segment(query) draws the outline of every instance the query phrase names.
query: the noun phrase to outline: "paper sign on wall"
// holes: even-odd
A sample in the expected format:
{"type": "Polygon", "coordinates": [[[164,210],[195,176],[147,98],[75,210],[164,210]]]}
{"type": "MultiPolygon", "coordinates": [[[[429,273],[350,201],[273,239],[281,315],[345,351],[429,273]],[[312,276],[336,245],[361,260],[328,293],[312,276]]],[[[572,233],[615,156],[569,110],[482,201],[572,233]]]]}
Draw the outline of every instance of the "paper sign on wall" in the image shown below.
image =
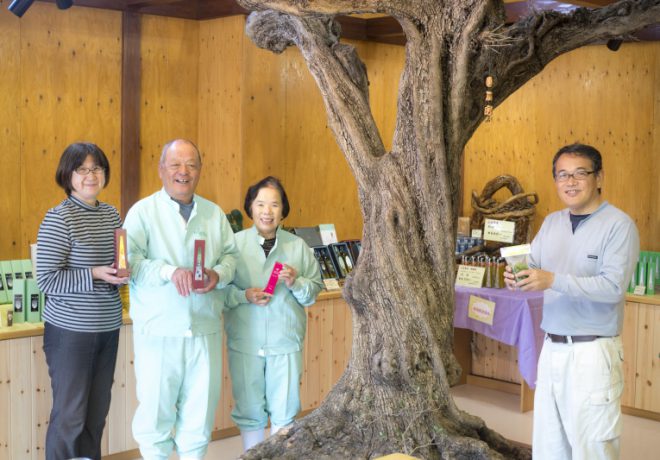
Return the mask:
{"type": "Polygon", "coordinates": [[[484,228],[484,240],[509,243],[513,243],[515,230],[515,222],[504,221],[489,219],[485,219],[484,228]]]}
{"type": "Polygon", "coordinates": [[[463,265],[459,265],[455,283],[455,285],[459,286],[470,287],[474,287],[478,288],[482,287],[484,276],[485,271],[485,267],[471,266],[463,265]]]}
{"type": "Polygon", "coordinates": [[[319,227],[320,234],[323,245],[327,245],[338,242],[337,236],[334,224],[321,224],[317,227],[319,227]]]}
{"type": "Polygon", "coordinates": [[[468,312],[468,317],[475,320],[492,326],[496,303],[476,296],[471,295],[469,299],[468,312]]]}

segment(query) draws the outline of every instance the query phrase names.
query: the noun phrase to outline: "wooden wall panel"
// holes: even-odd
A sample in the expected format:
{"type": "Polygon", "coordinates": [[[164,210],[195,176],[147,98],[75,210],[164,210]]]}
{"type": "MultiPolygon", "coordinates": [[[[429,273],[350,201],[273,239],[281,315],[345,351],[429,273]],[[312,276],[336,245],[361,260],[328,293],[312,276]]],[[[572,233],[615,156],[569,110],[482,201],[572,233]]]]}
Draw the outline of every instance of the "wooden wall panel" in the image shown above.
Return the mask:
{"type": "Polygon", "coordinates": [[[46,362],[46,358],[43,349],[43,336],[39,336],[30,338],[32,355],[31,364],[32,382],[31,386],[32,408],[32,460],[41,460],[45,459],[45,447],[46,433],[49,425],[50,413],[52,406],[52,392],[50,379],[46,362]]]}
{"type": "Polygon", "coordinates": [[[635,407],[637,353],[637,329],[639,304],[629,303],[627,301],[624,311],[623,329],[621,334],[624,352],[623,369],[625,383],[621,400],[621,405],[631,407],[635,407]]]}
{"type": "Polygon", "coordinates": [[[10,427],[9,450],[11,459],[22,459],[31,458],[33,449],[32,440],[32,400],[31,347],[30,338],[23,338],[10,341],[9,345],[10,361],[10,376],[11,380],[10,389],[10,427]]]}
{"type": "Polygon", "coordinates": [[[465,150],[465,163],[463,215],[471,215],[470,194],[473,189],[480,192],[487,181],[499,174],[509,173],[517,177],[526,191],[536,191],[540,197],[535,224],[535,232],[547,214],[563,207],[556,194],[551,174],[551,158],[561,146],[577,141],[594,144],[604,156],[605,181],[603,191],[605,199],[621,208],[634,218],[640,231],[643,249],[657,250],[659,242],[657,237],[660,227],[656,209],[660,192],[657,179],[657,164],[659,159],[656,107],[660,92],[658,65],[660,42],[624,44],[616,54],[602,46],[593,46],[579,49],[562,56],[548,65],[545,70],[515,93],[495,110],[492,123],[482,123],[465,150]]]}
{"type": "Polygon", "coordinates": [[[198,21],[144,15],[142,19],[141,29],[142,39],[141,49],[142,67],[140,130],[141,134],[140,167],[140,199],[160,189],[162,185],[158,175],[158,165],[162,148],[166,142],[175,138],[188,138],[196,142],[198,121],[198,91],[199,25],[198,21]]]}
{"type": "Polygon", "coordinates": [[[635,389],[635,407],[660,413],[660,355],[658,351],[660,347],[660,308],[653,305],[638,303],[637,345],[636,356],[637,377],[635,389]]]}
{"type": "MultiPolygon", "coordinates": [[[[295,197],[290,196],[292,184],[288,179],[288,163],[286,138],[289,119],[287,93],[287,83],[290,76],[288,67],[289,57],[293,50],[290,49],[279,55],[258,48],[247,38],[243,41],[242,101],[241,126],[243,145],[242,154],[243,170],[238,209],[243,209],[243,201],[248,187],[256,182],[269,175],[275,176],[282,180],[291,204],[295,204],[295,197]]],[[[285,221],[285,225],[291,225],[291,213],[285,221]]],[[[245,226],[251,225],[251,221],[246,217],[245,226]]]]}
{"type": "Polygon", "coordinates": [[[222,370],[221,393],[221,397],[218,410],[216,412],[214,430],[220,430],[233,427],[234,424],[231,418],[231,413],[234,407],[234,403],[232,394],[231,377],[229,372],[226,342],[226,337],[223,337],[223,341],[222,370]]]}
{"type": "Polygon", "coordinates": [[[12,376],[10,366],[10,341],[0,341],[0,458],[5,459],[10,459],[11,429],[11,399],[10,388],[12,376]]]}
{"type": "Polygon", "coordinates": [[[286,70],[286,141],[285,145],[286,169],[284,179],[291,206],[291,211],[286,224],[292,226],[309,226],[324,223],[334,223],[340,239],[353,238],[355,221],[359,222],[361,235],[361,217],[357,201],[356,186],[349,168],[328,126],[325,109],[320,92],[299,51],[295,48],[286,50],[287,65],[286,70]]]}
{"type": "MultiPolygon", "coordinates": [[[[21,134],[22,142],[21,163],[26,166],[22,176],[22,201],[21,205],[23,245],[27,251],[27,244],[35,241],[37,229],[47,209],[57,204],[64,195],[54,182],[53,176],[61,153],[69,143],[84,140],[96,143],[106,152],[113,169],[120,170],[120,123],[121,15],[117,12],[85,8],[78,8],[64,12],[49,4],[37,4],[21,21],[21,75],[22,87],[21,134]]],[[[99,198],[115,205],[119,205],[119,181],[112,181],[99,198]]]]}
{"type": "MultiPolygon", "coordinates": [[[[317,304],[320,311],[319,352],[320,371],[319,378],[320,381],[319,402],[323,401],[336,382],[333,378],[333,315],[335,307],[333,302],[317,304]]],[[[342,305],[336,309],[346,309],[346,306],[342,305]]]]}
{"type": "MultiPolygon", "coordinates": [[[[351,317],[350,309],[347,305],[341,308],[336,308],[333,304],[332,317],[332,331],[331,335],[332,343],[332,382],[337,382],[339,378],[343,375],[350,357],[350,344],[352,338],[351,331],[351,324],[346,322],[346,317],[351,317]],[[345,334],[340,334],[336,331],[345,331],[345,334]]],[[[336,300],[335,303],[344,302],[343,300],[336,300]]]]}
{"type": "MultiPolygon", "coordinates": [[[[0,201],[0,211],[8,217],[0,245],[2,258],[29,257],[29,244],[35,241],[38,227],[47,209],[57,204],[65,196],[52,179],[62,150],[72,141],[87,140],[99,144],[109,157],[112,168],[120,171],[119,142],[121,15],[117,12],[83,8],[73,9],[65,14],[53,5],[38,3],[20,21],[3,8],[0,12],[3,40],[0,46],[0,100],[3,150],[2,157],[6,170],[8,192],[0,201]]],[[[113,204],[119,202],[119,182],[112,182],[99,198],[113,204]]]]}
{"type": "MultiPolygon", "coordinates": [[[[2,148],[0,152],[0,161],[3,166],[3,187],[7,192],[0,194],[0,213],[3,217],[3,230],[0,234],[0,258],[18,258],[24,255],[21,230],[20,209],[21,170],[20,117],[21,94],[20,61],[20,32],[19,19],[4,8],[0,8],[0,28],[2,35],[0,42],[0,144],[2,148]]],[[[0,458],[2,458],[2,448],[0,444],[0,458]]]]}
{"type": "Polygon", "coordinates": [[[366,65],[368,73],[371,110],[382,137],[386,150],[391,149],[396,119],[397,98],[400,75],[402,71],[405,57],[405,48],[402,46],[388,45],[372,42],[350,41],[350,43],[357,47],[360,57],[366,65]]]}
{"type": "Polygon", "coordinates": [[[122,332],[125,334],[126,340],[125,344],[126,382],[126,391],[125,412],[127,416],[126,422],[124,423],[126,448],[128,450],[137,448],[138,446],[132,435],[132,422],[134,414],[138,404],[136,392],[136,383],[134,367],[133,325],[127,325],[122,328],[122,332]]]}
{"type": "Polygon", "coordinates": [[[321,383],[320,379],[321,367],[320,355],[321,333],[321,312],[318,306],[306,309],[307,315],[307,331],[305,339],[305,352],[303,358],[304,368],[303,377],[301,384],[304,388],[305,399],[303,399],[301,393],[301,400],[302,410],[306,410],[318,406],[320,399],[321,383]]]}
{"type": "Polygon", "coordinates": [[[652,154],[651,161],[651,177],[656,179],[654,183],[652,180],[651,200],[649,212],[651,217],[649,226],[650,232],[650,241],[645,248],[649,250],[660,251],[660,185],[658,185],[658,178],[660,178],[660,52],[657,47],[652,55],[654,60],[654,104],[653,125],[652,129],[653,135],[653,145],[651,149],[652,154]]]}
{"type": "Polygon", "coordinates": [[[226,213],[235,208],[241,209],[244,192],[241,179],[243,158],[242,151],[242,76],[244,64],[243,55],[245,36],[244,30],[245,16],[234,16],[216,20],[200,22],[199,41],[199,75],[198,144],[203,153],[204,167],[198,189],[199,194],[217,203],[226,213]]]}
{"type": "MultiPolygon", "coordinates": [[[[292,206],[287,226],[307,226],[322,223],[334,223],[340,239],[362,238],[362,218],[357,195],[357,188],[351,171],[328,126],[324,104],[318,88],[303,59],[297,49],[289,49],[283,54],[288,60],[286,71],[286,162],[285,182],[292,206]]],[[[403,63],[403,48],[389,45],[352,42],[367,66],[370,83],[370,96],[373,105],[372,109],[386,147],[390,148],[396,113],[396,90],[403,63]]]]}
{"type": "Polygon", "coordinates": [[[126,326],[120,332],[118,351],[111,396],[112,402],[108,415],[103,438],[103,455],[111,454],[127,450],[126,443],[126,433],[125,426],[128,421],[132,420],[132,413],[127,413],[126,396],[127,398],[126,372],[129,367],[127,360],[126,345],[126,326]]]}
{"type": "MultiPolygon", "coordinates": [[[[285,223],[289,226],[308,226],[323,223],[335,223],[340,239],[361,238],[362,219],[357,198],[355,181],[327,123],[325,108],[318,88],[298,50],[291,47],[279,56],[259,49],[250,40],[245,40],[242,92],[242,108],[243,166],[241,198],[248,186],[267,175],[276,175],[284,182],[291,205],[291,212],[285,223]]],[[[403,62],[403,48],[389,45],[354,42],[367,65],[371,82],[370,90],[376,121],[383,135],[385,146],[390,147],[395,119],[396,89],[403,62]]]]}

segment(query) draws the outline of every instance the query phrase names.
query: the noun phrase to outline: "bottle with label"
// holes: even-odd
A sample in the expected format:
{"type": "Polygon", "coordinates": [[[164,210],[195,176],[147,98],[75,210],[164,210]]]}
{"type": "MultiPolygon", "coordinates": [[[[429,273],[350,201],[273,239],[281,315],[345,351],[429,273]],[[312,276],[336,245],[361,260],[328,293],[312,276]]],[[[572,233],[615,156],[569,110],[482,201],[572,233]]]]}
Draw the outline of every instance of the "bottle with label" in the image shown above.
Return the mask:
{"type": "Polygon", "coordinates": [[[326,279],[330,277],[324,262],[321,257],[319,253],[315,252],[315,257],[319,265],[321,272],[322,279],[326,279]]]}
{"type": "Polygon", "coordinates": [[[484,256],[483,256],[479,258],[479,266],[484,268],[484,273],[482,281],[482,286],[484,287],[491,288],[490,265],[488,259],[488,257],[484,256]]]}
{"type": "Polygon", "coordinates": [[[647,276],[646,277],[647,271],[647,258],[645,254],[638,263],[638,267],[637,280],[638,285],[644,285],[646,284],[647,276]]]}
{"type": "Polygon", "coordinates": [[[324,254],[322,257],[330,278],[337,278],[337,274],[331,261],[328,256],[324,254]]]}
{"type": "Polygon", "coordinates": [[[339,255],[335,258],[337,259],[338,266],[341,276],[341,277],[345,277],[347,273],[347,270],[342,257],[335,252],[335,255],[339,255]]]}
{"type": "Polygon", "coordinates": [[[506,272],[506,262],[505,258],[502,257],[498,259],[497,266],[497,272],[498,278],[499,288],[504,288],[505,286],[504,275],[505,270],[506,272]]]}
{"type": "Polygon", "coordinates": [[[637,284],[637,271],[636,266],[635,268],[632,272],[631,278],[627,292],[628,291],[629,293],[633,293],[637,284]]]}
{"type": "Polygon", "coordinates": [[[340,257],[344,259],[344,263],[346,267],[348,273],[352,272],[353,266],[349,256],[345,251],[340,251],[340,257]]]}
{"type": "Polygon", "coordinates": [[[656,269],[655,265],[657,261],[653,257],[649,256],[648,261],[647,272],[646,295],[655,295],[655,273],[656,269]]]}

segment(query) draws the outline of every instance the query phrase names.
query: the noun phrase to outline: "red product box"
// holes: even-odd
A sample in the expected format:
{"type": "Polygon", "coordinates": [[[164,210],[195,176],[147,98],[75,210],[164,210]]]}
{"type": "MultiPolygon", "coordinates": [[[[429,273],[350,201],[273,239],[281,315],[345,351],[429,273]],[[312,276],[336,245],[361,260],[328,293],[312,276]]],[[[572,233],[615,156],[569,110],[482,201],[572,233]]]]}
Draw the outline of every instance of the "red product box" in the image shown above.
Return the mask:
{"type": "Polygon", "coordinates": [[[271,273],[269,280],[265,288],[264,287],[264,292],[270,294],[274,294],[275,287],[279,278],[279,275],[283,267],[283,264],[279,262],[276,262],[271,273]]]}
{"type": "Polygon", "coordinates": [[[205,282],[204,277],[205,255],[205,240],[194,240],[194,255],[193,274],[193,278],[192,285],[193,289],[199,289],[204,288],[205,282]]]}

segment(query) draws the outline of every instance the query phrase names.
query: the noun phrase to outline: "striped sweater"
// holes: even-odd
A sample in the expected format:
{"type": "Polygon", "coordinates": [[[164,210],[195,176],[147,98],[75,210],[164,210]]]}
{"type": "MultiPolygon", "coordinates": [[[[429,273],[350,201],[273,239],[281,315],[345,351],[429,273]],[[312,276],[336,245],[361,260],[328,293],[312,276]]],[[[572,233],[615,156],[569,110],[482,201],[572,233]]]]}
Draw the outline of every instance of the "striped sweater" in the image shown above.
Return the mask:
{"type": "Polygon", "coordinates": [[[115,208],[105,203],[100,203],[95,208],[71,196],[56,207],[48,211],[40,227],[37,240],[37,281],[40,289],[45,293],[47,298],[43,313],[43,320],[67,330],[86,332],[104,332],[118,329],[122,323],[122,307],[117,287],[101,280],[92,280],[91,268],[97,266],[110,266],[114,261],[114,229],[121,227],[121,220],[115,208]]]}

